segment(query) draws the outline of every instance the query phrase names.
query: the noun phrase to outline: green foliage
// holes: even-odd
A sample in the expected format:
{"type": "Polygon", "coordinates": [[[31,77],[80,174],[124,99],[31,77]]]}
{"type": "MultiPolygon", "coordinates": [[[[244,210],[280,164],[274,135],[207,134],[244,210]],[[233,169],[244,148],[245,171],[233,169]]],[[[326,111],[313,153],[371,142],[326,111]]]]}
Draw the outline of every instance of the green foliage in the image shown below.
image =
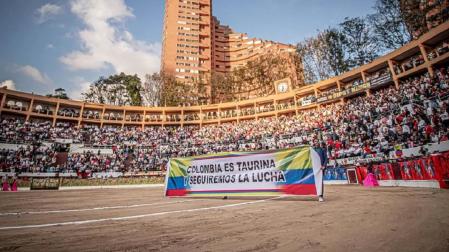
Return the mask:
{"type": "MultiPolygon", "coordinates": [[[[421,1],[413,0],[400,0],[400,6],[401,16],[405,23],[409,34],[411,34],[412,39],[416,39],[424,33],[428,31],[426,20],[426,14],[424,9],[421,9],[421,1]]],[[[441,3],[436,2],[435,8],[439,7],[436,5],[441,5],[441,3]]]]}
{"type": "Polygon", "coordinates": [[[302,58],[302,62],[304,69],[304,82],[308,84],[314,83],[318,81],[323,80],[342,73],[348,70],[348,66],[346,56],[347,52],[345,46],[345,37],[339,29],[330,28],[321,32],[315,37],[307,39],[297,45],[297,54],[302,58]]]}
{"type": "Polygon", "coordinates": [[[358,17],[354,18],[345,18],[344,22],[340,23],[341,31],[344,37],[344,43],[348,57],[347,58],[347,63],[350,69],[351,68],[357,67],[368,63],[375,59],[378,55],[378,47],[376,43],[376,39],[372,33],[372,29],[366,19],[358,17]]]}
{"type": "Polygon", "coordinates": [[[200,77],[200,79],[189,82],[179,81],[174,76],[162,74],[162,83],[160,97],[160,101],[161,105],[168,106],[179,106],[183,105],[187,106],[205,104],[209,101],[208,91],[206,90],[207,84],[203,79],[205,79],[205,76],[200,77]]]}
{"type": "Polygon", "coordinates": [[[58,88],[54,90],[54,94],[48,94],[45,96],[52,98],[67,99],[65,100],[69,99],[69,98],[65,90],[66,89],[60,88],[58,88]]]}
{"type": "Polygon", "coordinates": [[[380,46],[388,50],[393,50],[398,48],[404,45],[413,39],[412,33],[407,29],[407,25],[402,12],[401,11],[401,5],[400,0],[377,0],[374,8],[376,11],[374,14],[367,17],[373,28],[374,33],[377,40],[380,46]]]}
{"type": "Polygon", "coordinates": [[[334,76],[339,75],[349,70],[347,62],[345,60],[345,56],[346,54],[344,46],[345,46],[345,38],[343,34],[337,28],[331,28],[333,29],[328,29],[324,31],[323,38],[325,42],[325,60],[328,62],[334,76]]]}
{"type": "Polygon", "coordinates": [[[84,99],[89,102],[92,102],[104,104],[120,105],[118,106],[128,105],[141,106],[142,102],[141,89],[142,89],[141,82],[140,78],[136,75],[129,75],[121,73],[117,75],[112,75],[107,78],[101,77],[96,81],[90,85],[89,90],[85,93],[82,94],[84,99]]]}

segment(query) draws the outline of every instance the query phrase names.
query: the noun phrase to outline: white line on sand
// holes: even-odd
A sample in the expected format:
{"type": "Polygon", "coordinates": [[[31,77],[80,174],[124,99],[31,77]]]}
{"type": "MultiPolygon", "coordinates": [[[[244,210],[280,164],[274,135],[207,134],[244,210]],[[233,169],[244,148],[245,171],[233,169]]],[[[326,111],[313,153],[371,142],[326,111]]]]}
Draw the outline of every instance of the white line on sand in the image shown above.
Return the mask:
{"type": "Polygon", "coordinates": [[[91,211],[102,210],[115,209],[130,208],[134,208],[146,206],[171,204],[180,203],[191,201],[193,201],[193,199],[189,199],[191,200],[184,200],[180,201],[149,203],[144,204],[126,205],[113,206],[97,207],[93,208],[73,209],[49,210],[45,211],[34,211],[14,212],[10,212],[0,213],[0,216],[11,215],[33,214],[48,214],[55,213],[76,212],[91,211]]]}
{"type": "Polygon", "coordinates": [[[0,227],[0,230],[25,229],[30,228],[40,228],[58,226],[77,225],[102,222],[111,221],[117,221],[135,219],[154,216],[158,216],[177,213],[193,212],[217,209],[234,207],[238,206],[254,204],[264,202],[275,199],[283,197],[282,195],[277,197],[260,200],[245,202],[218,206],[190,209],[170,211],[153,213],[138,215],[127,216],[121,217],[116,217],[99,219],[95,219],[79,221],[75,221],[55,223],[41,224],[32,225],[12,226],[0,227]]]}

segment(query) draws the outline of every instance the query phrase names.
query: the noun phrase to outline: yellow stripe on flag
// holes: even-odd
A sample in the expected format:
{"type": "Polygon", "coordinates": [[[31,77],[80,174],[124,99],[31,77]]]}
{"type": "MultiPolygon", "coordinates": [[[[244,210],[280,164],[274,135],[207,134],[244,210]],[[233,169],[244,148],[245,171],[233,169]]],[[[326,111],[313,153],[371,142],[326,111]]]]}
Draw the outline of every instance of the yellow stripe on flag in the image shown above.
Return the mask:
{"type": "Polygon", "coordinates": [[[312,161],[310,157],[310,147],[302,147],[300,148],[288,149],[275,153],[275,158],[276,164],[279,169],[284,171],[288,170],[307,169],[312,168],[312,161]]]}
{"type": "Polygon", "coordinates": [[[184,158],[181,158],[177,159],[170,159],[170,172],[169,176],[172,177],[180,177],[187,176],[187,172],[186,171],[188,167],[189,167],[191,163],[191,159],[184,158]]]}

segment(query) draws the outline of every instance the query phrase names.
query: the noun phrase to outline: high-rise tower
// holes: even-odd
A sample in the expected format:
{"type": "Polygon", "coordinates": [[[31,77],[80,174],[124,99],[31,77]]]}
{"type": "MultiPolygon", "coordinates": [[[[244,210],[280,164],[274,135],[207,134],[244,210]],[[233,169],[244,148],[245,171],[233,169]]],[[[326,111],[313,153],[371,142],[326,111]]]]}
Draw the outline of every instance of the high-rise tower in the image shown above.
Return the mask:
{"type": "Polygon", "coordinates": [[[179,80],[183,80],[187,81],[198,80],[202,73],[210,72],[211,68],[211,0],[165,0],[165,11],[163,33],[162,63],[161,70],[166,74],[174,75],[179,80]]]}

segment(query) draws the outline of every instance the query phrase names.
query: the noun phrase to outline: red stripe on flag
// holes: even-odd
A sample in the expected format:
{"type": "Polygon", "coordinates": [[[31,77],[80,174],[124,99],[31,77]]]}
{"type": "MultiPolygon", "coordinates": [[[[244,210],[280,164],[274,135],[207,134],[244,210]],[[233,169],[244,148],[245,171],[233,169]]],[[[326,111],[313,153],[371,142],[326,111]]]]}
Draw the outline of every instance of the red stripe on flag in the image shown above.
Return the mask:
{"type": "Polygon", "coordinates": [[[317,194],[315,184],[293,184],[289,185],[283,185],[281,190],[286,194],[303,195],[315,195],[317,194]]]}
{"type": "Polygon", "coordinates": [[[170,189],[166,191],[166,196],[183,196],[187,195],[187,190],[185,189],[170,189]]]}

